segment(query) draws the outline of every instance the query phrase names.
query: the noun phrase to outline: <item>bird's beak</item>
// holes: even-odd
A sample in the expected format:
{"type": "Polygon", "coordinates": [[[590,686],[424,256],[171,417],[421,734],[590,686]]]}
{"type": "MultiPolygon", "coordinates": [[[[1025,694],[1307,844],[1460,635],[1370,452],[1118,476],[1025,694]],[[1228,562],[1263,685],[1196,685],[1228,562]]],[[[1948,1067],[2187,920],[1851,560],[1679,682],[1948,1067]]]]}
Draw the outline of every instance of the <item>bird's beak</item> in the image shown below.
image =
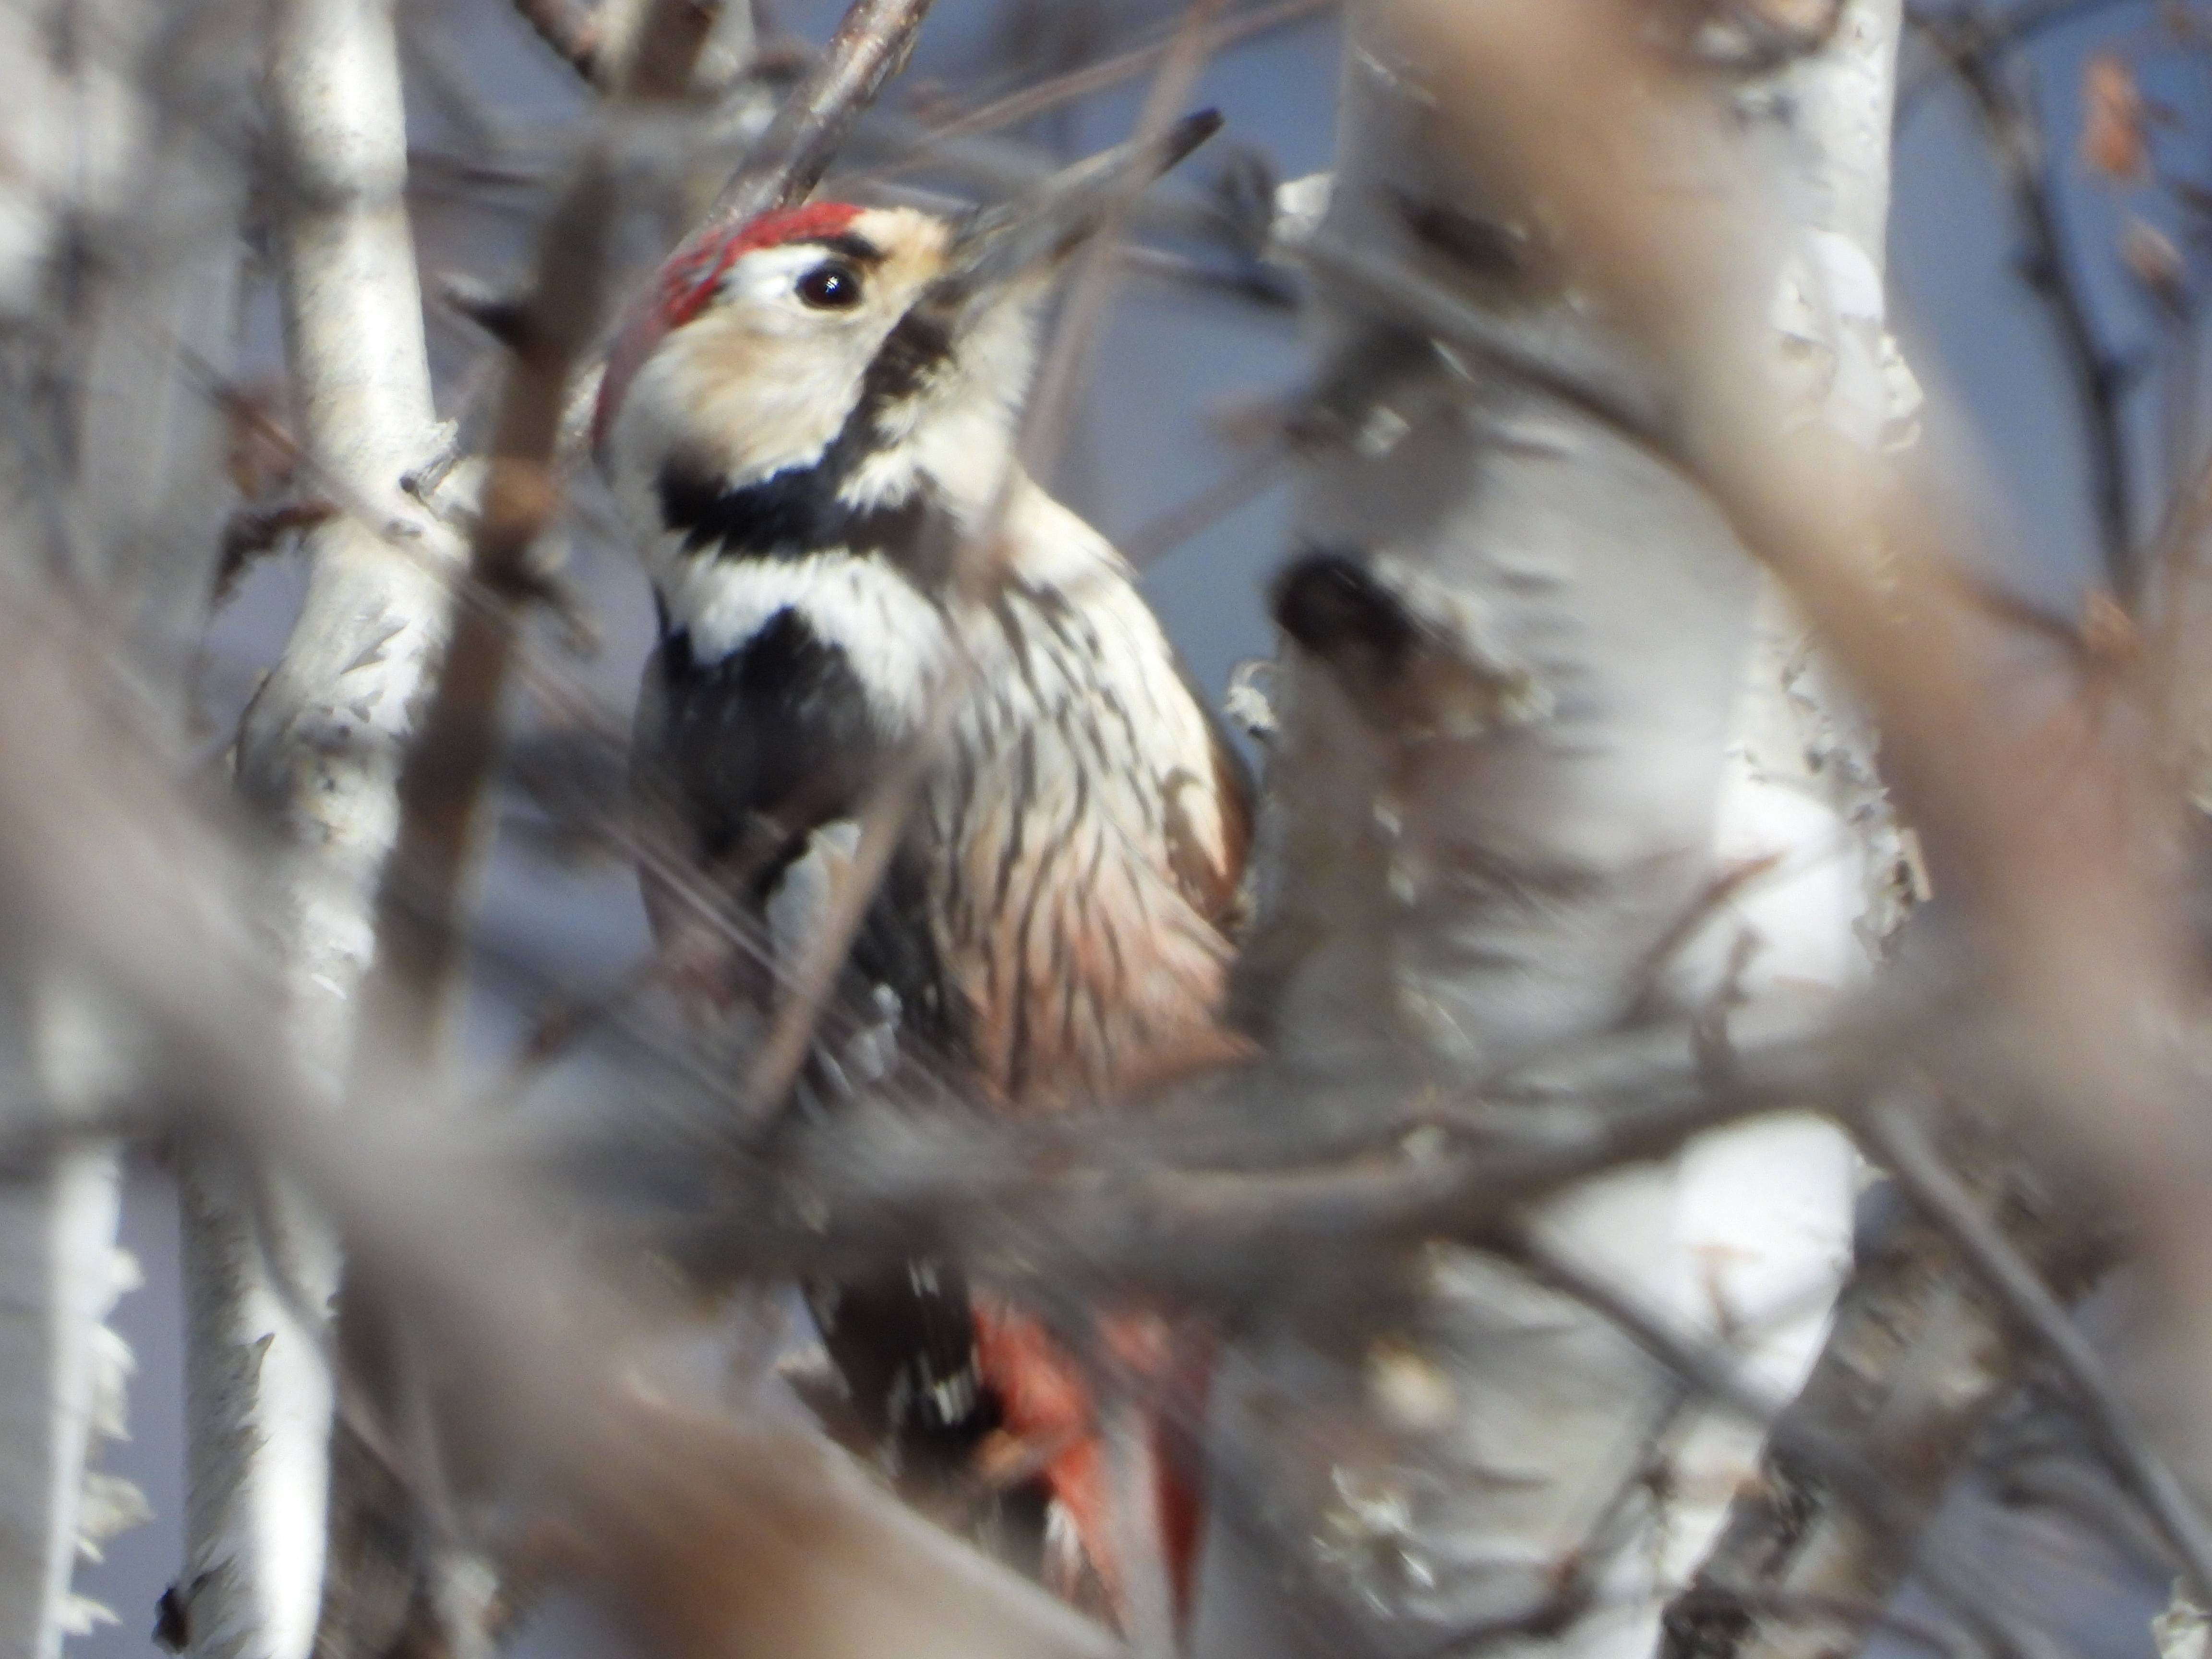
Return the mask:
{"type": "Polygon", "coordinates": [[[1182,161],[1223,125],[1219,112],[1209,110],[1186,116],[1154,137],[1123,144],[1060,170],[1019,198],[979,211],[957,232],[943,272],[932,286],[932,298],[951,308],[964,308],[969,301],[994,293],[1066,256],[1101,227],[1114,210],[1182,161]]]}

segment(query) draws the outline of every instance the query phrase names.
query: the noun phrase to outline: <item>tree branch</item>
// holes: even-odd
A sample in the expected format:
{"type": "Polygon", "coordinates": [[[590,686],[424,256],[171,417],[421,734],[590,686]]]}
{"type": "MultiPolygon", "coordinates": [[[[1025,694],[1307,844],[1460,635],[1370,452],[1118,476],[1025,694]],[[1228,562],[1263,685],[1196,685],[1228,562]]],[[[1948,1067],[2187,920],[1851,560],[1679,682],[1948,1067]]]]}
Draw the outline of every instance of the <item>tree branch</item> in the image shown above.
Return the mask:
{"type": "Polygon", "coordinates": [[[194,814],[86,695],[71,665],[88,659],[87,639],[64,619],[9,615],[2,624],[24,697],[0,715],[0,887],[9,952],[66,950],[122,997],[162,1058],[163,1102],[191,1138],[252,1148],[334,1221],[352,1260],[372,1272],[466,1401],[478,1450],[532,1469],[582,1540],[581,1563],[634,1606],[643,1626],[675,1659],[768,1650],[798,1659],[848,1659],[895,1651],[943,1659],[1109,1659],[1120,1650],[1103,1632],[896,1504],[873,1480],[817,1437],[705,1413],[652,1360],[653,1337],[674,1314],[628,1286],[592,1285],[565,1271],[574,1253],[536,1224],[531,1195],[423,1130],[386,1096],[344,1120],[321,1109],[306,1060],[267,1042],[286,980],[238,912],[200,901],[246,883],[245,858],[194,814]],[[87,769],[75,758],[94,749],[112,763],[87,769]]]}
{"type": "MultiPolygon", "coordinates": [[[[1869,1530],[1899,1541],[1919,1581],[1972,1631],[2002,1653],[2032,1653],[2035,1644],[2023,1634],[2003,1593],[1968,1566],[1923,1542],[1914,1544],[1921,1511],[1901,1498],[1883,1471],[1867,1467],[1859,1447],[1832,1439],[1761,1397],[1744,1382],[1733,1356],[1697,1342],[1672,1328],[1662,1313],[1557,1250],[1523,1234],[1510,1240],[1508,1249],[1540,1278],[1601,1311],[1638,1344],[1705,1396],[1764,1426],[1771,1453],[1809,1470],[1814,1480],[1829,1488],[1861,1515],[1869,1530]]],[[[1707,1651],[1679,1648],[1670,1641],[1668,1654],[1707,1651]]],[[[1730,1592],[1719,1584],[1710,1593],[1724,1599],[1730,1592]]]]}
{"type": "Polygon", "coordinates": [[[586,82],[597,84],[600,65],[598,58],[602,46],[600,20],[595,9],[577,0],[514,0],[515,11],[550,51],[576,71],[586,82]]]}
{"type": "Polygon", "coordinates": [[[769,128],[719,193],[706,219],[708,223],[736,222],[804,200],[824,174],[851,128],[887,82],[905,65],[932,0],[854,0],[826,48],[789,94],[769,128]]]}
{"type": "MultiPolygon", "coordinates": [[[[1804,1616],[1774,1615],[1757,1595],[1731,1601],[1735,1590],[1747,1589],[1796,1599],[1887,1601],[1912,1568],[1913,1553],[1988,1412],[2020,1378],[2026,1358],[1999,1310],[1978,1293],[1953,1242],[1933,1224],[1888,1227],[1859,1241],[1858,1258],[1816,1364],[1785,1414],[1801,1436],[1834,1448],[1891,1493],[1890,1510],[1879,1518],[1840,1498],[1817,1462],[1801,1459],[1788,1443],[1770,1443],[1757,1481],[1736,1501],[1723,1531],[1689,1587],[1668,1607],[1665,1659],[1741,1659],[1796,1652],[1807,1637],[1804,1616]]],[[[2025,1212],[2018,1236],[2041,1270],[2069,1285],[2085,1284],[2094,1268],[2072,1231],[2025,1212]]],[[[1972,1142],[1977,1158],[1995,1170],[2002,1148],[1983,1137],[1972,1142]]],[[[1992,1173],[1990,1187],[2004,1194],[2004,1179],[1992,1173]]]]}
{"type": "Polygon", "coordinates": [[[2107,586],[2124,604],[2132,604],[2139,590],[2124,404],[2130,376],[2127,368],[2104,345],[2067,248],[2059,182],[2044,157],[2044,138],[2022,94],[2013,86],[2002,43],[2017,37],[2014,17],[1996,27],[1972,11],[1960,17],[1926,21],[1923,28],[1948,62],[1981,119],[2027,246],[2019,263],[2021,276],[2043,304],[2076,390],[2086,442],[2103,569],[2107,586]]]}
{"type": "Polygon", "coordinates": [[[1912,1110],[1894,1097],[1876,1101],[1866,1115],[1864,1131],[1902,1188],[1947,1236],[2023,1334],[2053,1358],[2080,1405],[2102,1455],[2160,1531],[2181,1566],[2191,1597],[2200,1605],[2212,1606],[2212,1537],[2195,1504],[2136,1425],[2093,1347],[2037,1273],[1947,1170],[1912,1110]]]}

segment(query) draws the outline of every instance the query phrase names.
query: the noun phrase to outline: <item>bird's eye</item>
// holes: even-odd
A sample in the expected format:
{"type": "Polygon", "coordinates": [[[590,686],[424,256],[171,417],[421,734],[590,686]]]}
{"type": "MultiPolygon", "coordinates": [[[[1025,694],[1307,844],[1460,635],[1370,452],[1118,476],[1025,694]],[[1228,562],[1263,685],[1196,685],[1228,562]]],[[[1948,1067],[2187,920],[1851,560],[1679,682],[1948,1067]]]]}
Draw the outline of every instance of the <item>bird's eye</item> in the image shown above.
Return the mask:
{"type": "Polygon", "coordinates": [[[848,266],[838,264],[824,264],[807,272],[798,280],[797,291],[801,300],[811,307],[829,310],[848,309],[859,303],[861,297],[861,282],[859,274],[848,266]]]}

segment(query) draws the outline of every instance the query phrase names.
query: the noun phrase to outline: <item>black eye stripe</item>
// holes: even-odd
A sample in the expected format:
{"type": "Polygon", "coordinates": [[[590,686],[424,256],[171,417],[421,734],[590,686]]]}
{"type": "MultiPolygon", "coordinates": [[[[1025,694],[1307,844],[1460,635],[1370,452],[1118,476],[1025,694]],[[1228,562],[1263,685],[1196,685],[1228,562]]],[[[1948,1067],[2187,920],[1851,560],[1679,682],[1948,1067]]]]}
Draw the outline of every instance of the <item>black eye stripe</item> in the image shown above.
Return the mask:
{"type": "Polygon", "coordinates": [[[886,256],[884,251],[866,237],[854,233],[848,232],[820,240],[817,245],[850,262],[865,267],[881,264],[886,256]]]}

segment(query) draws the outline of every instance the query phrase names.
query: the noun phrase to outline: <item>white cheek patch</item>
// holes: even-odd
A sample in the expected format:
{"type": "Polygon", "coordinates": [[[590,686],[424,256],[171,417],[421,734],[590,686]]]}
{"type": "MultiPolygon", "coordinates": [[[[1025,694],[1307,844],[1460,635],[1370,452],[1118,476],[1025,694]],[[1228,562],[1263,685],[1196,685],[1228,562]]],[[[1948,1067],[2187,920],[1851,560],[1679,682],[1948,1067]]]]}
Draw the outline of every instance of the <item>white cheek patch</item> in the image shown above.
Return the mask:
{"type": "Polygon", "coordinates": [[[842,648],[867,696],[871,713],[890,734],[904,736],[920,729],[946,664],[950,647],[944,615],[884,560],[832,551],[799,558],[732,559],[705,553],[684,553],[671,538],[653,574],[674,627],[687,630],[695,661],[718,662],[744,647],[778,613],[795,611],[819,641],[842,648]]]}
{"type": "Polygon", "coordinates": [[[819,329],[818,315],[796,295],[796,284],[801,275],[834,259],[819,246],[800,245],[763,248],[741,256],[723,275],[720,286],[722,302],[740,305],[752,325],[768,332],[812,332],[819,329]]]}

